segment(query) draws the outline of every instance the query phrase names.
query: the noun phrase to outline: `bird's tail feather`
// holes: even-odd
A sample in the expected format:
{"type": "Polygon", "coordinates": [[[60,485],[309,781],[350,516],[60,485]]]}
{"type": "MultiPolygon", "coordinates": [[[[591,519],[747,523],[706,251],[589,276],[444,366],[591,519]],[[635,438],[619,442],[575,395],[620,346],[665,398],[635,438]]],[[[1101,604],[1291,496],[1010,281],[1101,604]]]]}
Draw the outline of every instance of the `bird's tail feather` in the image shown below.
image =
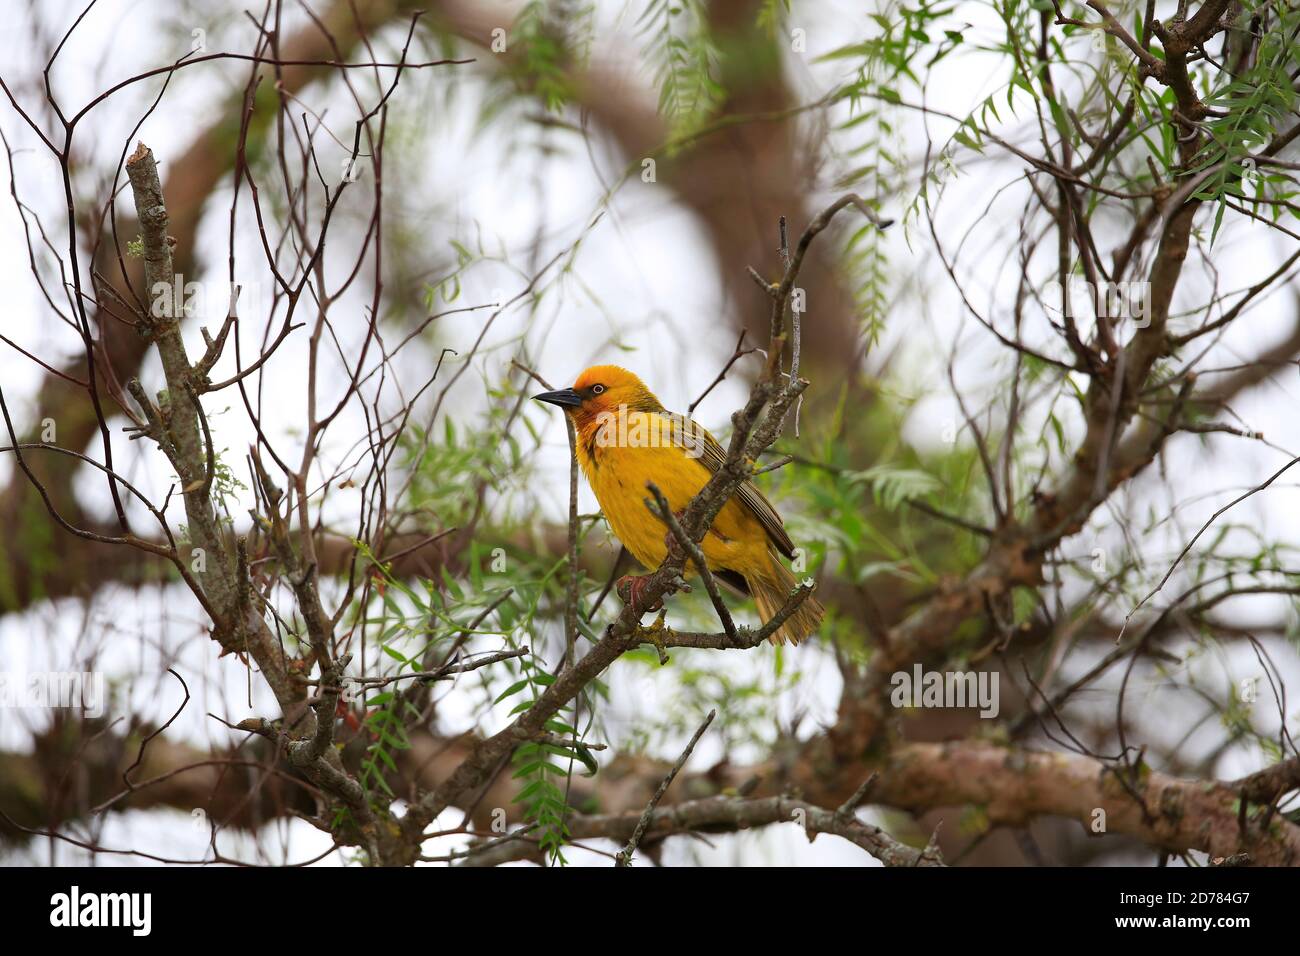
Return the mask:
{"type": "MultiPolygon", "coordinates": [[[[769,552],[769,567],[762,572],[745,576],[763,622],[767,623],[783,608],[797,584],[796,579],[782,563],[775,553],[769,552]]],[[[810,594],[802,602],[793,613],[770,638],[772,643],[780,644],[788,640],[794,645],[816,633],[826,609],[810,594]]]]}

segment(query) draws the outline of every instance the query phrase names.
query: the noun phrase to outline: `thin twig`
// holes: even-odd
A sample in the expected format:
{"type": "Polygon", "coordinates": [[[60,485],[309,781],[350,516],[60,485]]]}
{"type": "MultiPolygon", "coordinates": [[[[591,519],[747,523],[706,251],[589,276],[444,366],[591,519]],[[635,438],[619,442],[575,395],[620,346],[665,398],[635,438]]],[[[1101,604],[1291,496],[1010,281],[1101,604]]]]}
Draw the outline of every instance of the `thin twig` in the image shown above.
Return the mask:
{"type": "Polygon", "coordinates": [[[627,845],[617,856],[616,867],[626,867],[630,865],[631,860],[659,802],[690,756],[697,743],[716,716],[716,709],[711,709],[703,723],[697,730],[684,750],[670,771],[660,784],[643,813],[627,845]]]}
{"type": "Polygon", "coordinates": [[[720,594],[718,587],[699,544],[691,540],[682,528],[663,494],[652,481],[647,486],[654,497],[658,510],[651,509],[668,527],[672,536],[698,569],[710,599],[717,613],[725,633],[731,638],[736,638],[736,626],[720,594]]]}

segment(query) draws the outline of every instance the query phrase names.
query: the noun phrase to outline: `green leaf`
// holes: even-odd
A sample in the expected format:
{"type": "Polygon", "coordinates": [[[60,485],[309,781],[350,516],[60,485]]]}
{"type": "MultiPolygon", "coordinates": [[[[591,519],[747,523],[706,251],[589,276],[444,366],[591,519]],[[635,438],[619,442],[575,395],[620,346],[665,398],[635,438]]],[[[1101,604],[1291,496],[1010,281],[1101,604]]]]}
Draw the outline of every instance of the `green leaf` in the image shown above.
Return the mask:
{"type": "Polygon", "coordinates": [[[515,682],[505,689],[492,703],[496,704],[500,703],[529,685],[529,680],[524,679],[515,682]]]}

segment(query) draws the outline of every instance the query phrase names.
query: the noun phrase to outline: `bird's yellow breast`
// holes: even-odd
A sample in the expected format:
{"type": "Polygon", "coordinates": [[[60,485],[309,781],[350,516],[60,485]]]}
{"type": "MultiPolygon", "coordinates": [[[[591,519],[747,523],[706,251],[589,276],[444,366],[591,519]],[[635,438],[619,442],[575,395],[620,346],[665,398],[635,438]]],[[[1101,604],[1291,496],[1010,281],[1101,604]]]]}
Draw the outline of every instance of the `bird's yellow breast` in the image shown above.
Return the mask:
{"type": "MultiPolygon", "coordinates": [[[[594,428],[579,436],[577,454],[583,471],[614,534],[643,566],[654,569],[665,559],[667,527],[647,508],[646,499],[654,500],[647,486],[653,481],[676,513],[684,509],[711,477],[709,469],[690,453],[691,443],[673,440],[673,419],[659,413],[625,410],[614,420],[607,420],[604,432],[594,428]]],[[[767,560],[768,544],[763,526],[734,498],[725,505],[700,545],[710,566],[744,572],[767,560]]]]}

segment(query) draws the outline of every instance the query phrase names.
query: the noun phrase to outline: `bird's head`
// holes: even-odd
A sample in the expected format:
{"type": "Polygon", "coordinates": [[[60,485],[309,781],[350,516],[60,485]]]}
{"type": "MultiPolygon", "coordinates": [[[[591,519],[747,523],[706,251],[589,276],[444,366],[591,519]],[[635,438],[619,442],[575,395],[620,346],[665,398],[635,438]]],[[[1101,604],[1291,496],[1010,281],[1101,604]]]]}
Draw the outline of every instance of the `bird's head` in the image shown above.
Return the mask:
{"type": "Polygon", "coordinates": [[[662,411],[663,406],[635,374],[621,367],[612,365],[597,365],[589,368],[580,374],[572,387],[533,396],[535,400],[559,406],[581,426],[596,422],[603,413],[616,414],[621,407],[641,411],[662,411]]]}

